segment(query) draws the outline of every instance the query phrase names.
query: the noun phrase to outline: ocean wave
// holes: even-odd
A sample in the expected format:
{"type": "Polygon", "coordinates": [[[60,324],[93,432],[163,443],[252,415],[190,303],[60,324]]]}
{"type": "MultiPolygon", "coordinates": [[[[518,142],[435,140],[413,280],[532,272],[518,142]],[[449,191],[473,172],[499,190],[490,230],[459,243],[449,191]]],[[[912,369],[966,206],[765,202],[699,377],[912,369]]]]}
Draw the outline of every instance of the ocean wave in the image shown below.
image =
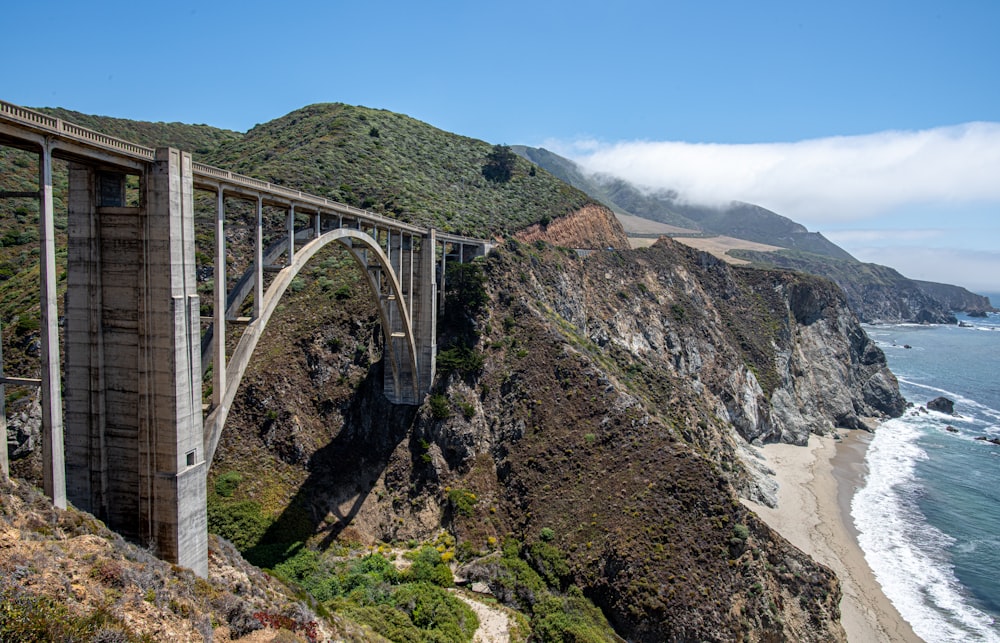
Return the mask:
{"type": "Polygon", "coordinates": [[[935,411],[929,410],[930,414],[938,416],[949,421],[966,422],[977,425],[991,426],[995,422],[1000,420],[1000,411],[962,394],[942,388],[907,379],[897,374],[897,380],[907,387],[929,391],[933,394],[951,399],[959,406],[959,411],[964,408],[965,412],[956,416],[952,416],[935,411]]]}
{"type": "Polygon", "coordinates": [[[948,549],[956,540],[929,524],[920,510],[917,501],[924,491],[914,474],[917,463],[928,458],[928,453],[917,444],[922,432],[937,421],[924,415],[911,413],[904,417],[888,421],[876,433],[866,456],[869,472],[865,485],[855,494],[850,508],[859,533],[859,541],[868,562],[885,593],[919,636],[929,641],[969,641],[1000,642],[992,617],[967,603],[965,591],[955,576],[948,549]]]}

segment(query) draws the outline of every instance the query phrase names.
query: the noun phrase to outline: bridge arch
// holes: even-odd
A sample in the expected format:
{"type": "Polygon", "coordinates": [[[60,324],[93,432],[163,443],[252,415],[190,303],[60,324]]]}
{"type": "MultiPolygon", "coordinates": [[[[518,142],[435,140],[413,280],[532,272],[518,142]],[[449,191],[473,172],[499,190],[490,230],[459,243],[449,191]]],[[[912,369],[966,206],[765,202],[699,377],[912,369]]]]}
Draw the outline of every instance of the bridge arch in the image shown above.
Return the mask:
{"type": "Polygon", "coordinates": [[[228,362],[225,389],[220,403],[211,410],[205,420],[205,461],[210,467],[228,414],[251,357],[277,305],[293,280],[317,252],[329,244],[336,242],[344,246],[367,278],[369,288],[379,313],[384,339],[384,355],[388,362],[395,391],[404,399],[418,401],[421,393],[418,363],[418,342],[414,330],[411,296],[409,304],[404,295],[400,277],[394,269],[389,258],[376,240],[365,232],[351,228],[337,228],[322,234],[295,251],[292,263],[279,271],[265,293],[261,303],[259,316],[251,322],[243,333],[228,362]]]}

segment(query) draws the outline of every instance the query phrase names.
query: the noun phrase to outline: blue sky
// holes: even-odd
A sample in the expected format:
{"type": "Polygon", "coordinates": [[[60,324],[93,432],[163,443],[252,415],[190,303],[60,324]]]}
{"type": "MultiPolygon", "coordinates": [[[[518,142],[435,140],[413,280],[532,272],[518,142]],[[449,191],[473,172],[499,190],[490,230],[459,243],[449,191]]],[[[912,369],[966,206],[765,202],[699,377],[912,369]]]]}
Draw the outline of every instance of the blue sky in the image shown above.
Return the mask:
{"type": "Polygon", "coordinates": [[[0,98],[25,106],[60,106],[84,112],[145,120],[203,123],[242,131],[314,102],[344,102],[401,112],[449,131],[497,143],[541,145],[571,156],[596,171],[612,171],[649,186],[689,189],[691,200],[749,199],[827,235],[860,258],[889,264],[911,277],[958,283],[979,291],[1000,292],[1000,16],[1000,3],[993,0],[788,2],[703,0],[699,2],[544,2],[262,2],[83,3],[39,0],[5,5],[4,63],[0,68],[0,98]]]}

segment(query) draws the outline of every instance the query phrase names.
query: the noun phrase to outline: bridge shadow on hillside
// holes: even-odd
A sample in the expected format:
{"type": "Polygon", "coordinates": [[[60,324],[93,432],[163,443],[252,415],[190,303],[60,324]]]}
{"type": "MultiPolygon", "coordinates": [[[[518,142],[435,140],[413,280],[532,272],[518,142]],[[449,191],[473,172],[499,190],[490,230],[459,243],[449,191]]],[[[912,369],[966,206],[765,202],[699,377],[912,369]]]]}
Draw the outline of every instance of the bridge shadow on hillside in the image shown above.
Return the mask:
{"type": "Polygon", "coordinates": [[[382,394],[383,365],[381,361],[371,369],[363,383],[342,409],[343,427],[330,443],[315,452],[308,464],[309,474],[285,510],[267,530],[257,545],[243,553],[247,560],[260,567],[269,568],[295,555],[310,537],[323,533],[321,546],[324,550],[351,525],[379,478],[385,471],[395,450],[406,439],[419,407],[392,404],[382,394]]]}

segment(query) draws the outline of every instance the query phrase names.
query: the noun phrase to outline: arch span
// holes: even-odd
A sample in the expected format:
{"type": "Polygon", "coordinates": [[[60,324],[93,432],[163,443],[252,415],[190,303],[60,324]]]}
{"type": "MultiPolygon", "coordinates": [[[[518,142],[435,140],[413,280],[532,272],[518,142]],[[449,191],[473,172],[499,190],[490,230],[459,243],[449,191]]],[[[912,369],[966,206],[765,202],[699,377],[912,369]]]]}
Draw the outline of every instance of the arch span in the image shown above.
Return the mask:
{"type": "MultiPolygon", "coordinates": [[[[418,358],[418,343],[415,335],[411,306],[413,301],[412,292],[408,302],[404,294],[400,279],[386,254],[375,239],[366,233],[352,228],[337,228],[320,235],[296,251],[292,263],[279,271],[264,295],[259,316],[250,323],[242,335],[226,367],[226,385],[220,403],[210,411],[205,421],[205,457],[207,464],[211,465],[229,411],[252,355],[278,303],[293,280],[315,254],[330,243],[337,242],[346,247],[354,260],[365,274],[381,320],[385,345],[384,355],[387,357],[395,392],[400,401],[418,402],[421,395],[418,358]]],[[[433,351],[425,353],[433,359],[433,351]]],[[[410,252],[417,252],[411,246],[410,252]]]]}

